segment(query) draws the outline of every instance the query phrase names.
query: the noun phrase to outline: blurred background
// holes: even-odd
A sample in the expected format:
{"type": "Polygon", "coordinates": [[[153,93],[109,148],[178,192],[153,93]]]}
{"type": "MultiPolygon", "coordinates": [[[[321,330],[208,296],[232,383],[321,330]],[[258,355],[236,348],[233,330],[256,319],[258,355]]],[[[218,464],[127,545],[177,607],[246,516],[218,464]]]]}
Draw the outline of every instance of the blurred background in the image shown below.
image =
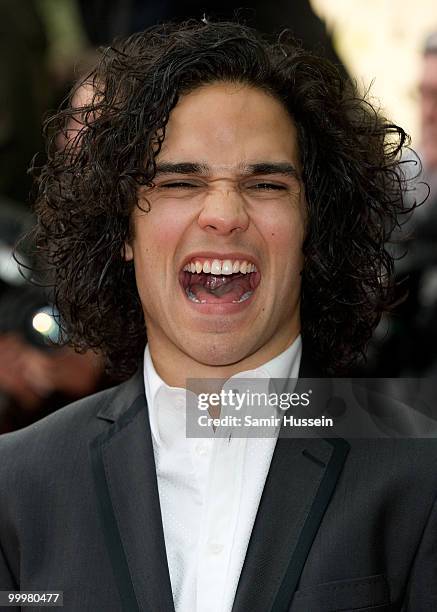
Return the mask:
{"type": "MultiPolygon", "coordinates": [[[[418,153],[424,171],[408,195],[412,199],[423,200],[430,185],[430,195],[425,204],[412,215],[402,233],[403,244],[390,245],[397,256],[396,275],[409,296],[379,325],[369,349],[367,363],[358,371],[358,375],[403,377],[424,375],[431,381],[437,379],[437,157],[437,33],[437,9],[433,0],[419,0],[414,4],[405,0],[280,0],[276,2],[187,2],[128,0],[0,0],[0,433],[22,427],[69,402],[114,383],[104,374],[101,356],[91,352],[80,355],[68,348],[57,347],[58,326],[49,291],[38,285],[38,279],[24,268],[24,277],[19,272],[11,253],[18,239],[33,226],[28,168],[36,153],[40,163],[45,159],[40,127],[43,119],[55,109],[73,84],[94,62],[97,46],[109,44],[114,37],[131,33],[158,22],[188,18],[236,18],[265,32],[277,34],[287,27],[305,47],[327,57],[336,63],[366,91],[370,86],[373,100],[386,116],[402,126],[412,137],[412,146],[418,153]]],[[[34,264],[31,242],[27,240],[17,246],[17,257],[31,268],[34,264]]],[[[419,164],[412,152],[404,171],[412,177],[418,174],[419,164]]]]}

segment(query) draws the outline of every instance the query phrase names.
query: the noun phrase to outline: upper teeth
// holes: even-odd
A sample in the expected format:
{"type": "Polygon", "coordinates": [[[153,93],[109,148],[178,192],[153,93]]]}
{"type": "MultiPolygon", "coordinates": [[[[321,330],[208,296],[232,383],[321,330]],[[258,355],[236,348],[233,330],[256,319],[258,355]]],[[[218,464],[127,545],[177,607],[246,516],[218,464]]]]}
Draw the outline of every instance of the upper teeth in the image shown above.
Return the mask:
{"type": "Polygon", "coordinates": [[[252,263],[246,261],[234,260],[221,260],[215,259],[211,260],[207,259],[202,262],[195,260],[188,263],[184,266],[183,270],[193,273],[210,273],[214,275],[229,275],[235,273],[240,273],[244,274],[258,271],[257,270],[256,266],[252,263]]]}

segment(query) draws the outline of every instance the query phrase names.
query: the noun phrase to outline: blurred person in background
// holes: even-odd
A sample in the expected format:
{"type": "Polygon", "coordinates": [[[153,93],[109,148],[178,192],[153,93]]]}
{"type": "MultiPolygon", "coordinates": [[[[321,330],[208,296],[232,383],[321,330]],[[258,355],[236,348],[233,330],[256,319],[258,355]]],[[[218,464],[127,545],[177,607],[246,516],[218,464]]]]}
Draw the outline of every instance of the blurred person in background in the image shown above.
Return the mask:
{"type": "Polygon", "coordinates": [[[428,36],[425,42],[419,88],[420,98],[421,138],[419,153],[423,168],[423,173],[418,179],[423,183],[416,188],[430,187],[428,199],[413,214],[413,220],[410,250],[405,259],[405,265],[400,262],[401,270],[410,276],[409,285],[410,295],[406,307],[411,314],[412,326],[410,333],[410,367],[404,369],[404,374],[430,376],[437,386],[437,31],[428,36]]]}
{"type": "Polygon", "coordinates": [[[437,382],[437,31],[427,37],[424,46],[419,81],[420,143],[417,153],[410,151],[403,158],[404,172],[410,186],[406,195],[412,204],[418,204],[407,220],[401,221],[401,226],[391,247],[396,255],[396,276],[399,283],[398,294],[400,302],[390,315],[385,316],[369,349],[367,367],[362,370],[375,376],[424,378],[423,384],[431,393],[437,382]]]}
{"type": "MultiPolygon", "coordinates": [[[[425,43],[422,64],[422,69],[419,88],[420,96],[421,126],[421,153],[425,172],[427,177],[432,177],[435,181],[431,183],[432,191],[437,194],[437,31],[429,35],[425,43]]],[[[437,200],[437,195],[434,196],[437,200]]]]}
{"type": "MultiPolygon", "coordinates": [[[[33,157],[38,153],[40,161],[44,159],[41,126],[43,116],[73,79],[74,62],[59,51],[59,45],[52,42],[60,38],[63,31],[74,32],[80,27],[70,19],[74,14],[72,0],[59,2],[58,6],[36,0],[0,0],[0,432],[10,431],[28,425],[73,400],[108,385],[108,380],[103,374],[102,357],[91,352],[81,355],[69,348],[57,346],[57,322],[53,316],[50,295],[44,288],[36,286],[38,278],[33,279],[34,285],[29,283],[29,275],[24,267],[21,274],[13,257],[14,245],[23,233],[29,231],[35,221],[28,204],[31,181],[27,171],[33,157]]],[[[35,265],[33,244],[26,244],[24,252],[17,250],[17,257],[28,267],[35,265]]],[[[74,44],[62,36],[62,42],[70,54],[74,44]]]]}

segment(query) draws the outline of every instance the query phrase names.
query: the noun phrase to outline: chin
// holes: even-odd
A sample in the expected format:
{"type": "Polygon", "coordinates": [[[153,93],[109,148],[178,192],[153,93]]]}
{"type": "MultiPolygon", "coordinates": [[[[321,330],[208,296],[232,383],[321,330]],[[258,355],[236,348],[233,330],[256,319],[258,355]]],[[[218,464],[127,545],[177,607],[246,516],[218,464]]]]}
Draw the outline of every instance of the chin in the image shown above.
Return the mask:
{"type": "Polygon", "coordinates": [[[242,346],[237,346],[235,342],[231,344],[224,338],[221,340],[210,340],[204,343],[198,343],[195,347],[191,347],[186,351],[190,356],[194,360],[205,365],[210,366],[223,367],[232,365],[241,361],[251,353],[242,346]]]}

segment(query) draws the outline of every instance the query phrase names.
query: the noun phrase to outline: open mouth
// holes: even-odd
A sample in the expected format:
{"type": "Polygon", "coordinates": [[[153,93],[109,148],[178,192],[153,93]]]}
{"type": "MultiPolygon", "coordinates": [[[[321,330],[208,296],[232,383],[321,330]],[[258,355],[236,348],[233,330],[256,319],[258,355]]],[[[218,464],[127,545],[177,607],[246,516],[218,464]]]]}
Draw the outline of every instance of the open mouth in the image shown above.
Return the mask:
{"type": "Polygon", "coordinates": [[[198,304],[241,303],[248,300],[253,294],[260,282],[260,275],[254,263],[242,260],[225,260],[196,258],[185,265],[180,274],[180,282],[189,300],[198,304]]]}

